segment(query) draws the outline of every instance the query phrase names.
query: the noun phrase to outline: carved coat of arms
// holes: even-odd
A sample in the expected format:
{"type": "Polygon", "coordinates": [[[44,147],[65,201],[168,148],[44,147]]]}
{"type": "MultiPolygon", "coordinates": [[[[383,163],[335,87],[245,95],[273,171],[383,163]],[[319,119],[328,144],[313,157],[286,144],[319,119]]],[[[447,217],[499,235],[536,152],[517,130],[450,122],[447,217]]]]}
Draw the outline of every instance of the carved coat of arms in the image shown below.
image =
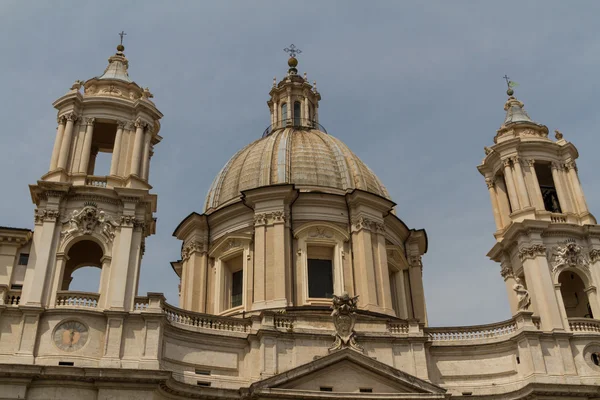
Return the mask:
{"type": "Polygon", "coordinates": [[[357,303],[359,295],[351,298],[347,292],[343,292],[341,296],[333,296],[332,314],[334,326],[336,330],[334,344],[330,347],[329,352],[348,347],[360,352],[363,352],[363,348],[356,342],[354,328],[356,317],[357,303]]]}

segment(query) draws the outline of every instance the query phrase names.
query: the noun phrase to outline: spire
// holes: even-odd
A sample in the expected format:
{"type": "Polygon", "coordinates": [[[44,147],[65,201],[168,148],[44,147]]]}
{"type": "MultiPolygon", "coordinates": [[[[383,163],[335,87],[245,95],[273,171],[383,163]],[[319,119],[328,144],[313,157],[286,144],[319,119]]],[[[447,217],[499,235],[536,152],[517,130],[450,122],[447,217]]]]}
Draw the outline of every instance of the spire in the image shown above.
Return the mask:
{"type": "Polygon", "coordinates": [[[111,56],[108,60],[109,64],[102,75],[97,79],[104,80],[118,80],[130,83],[132,82],[128,74],[128,61],[123,52],[125,48],[122,43],[123,41],[123,37],[127,34],[123,31],[119,34],[121,37],[121,42],[117,47],[117,51],[115,55],[111,56]]]}

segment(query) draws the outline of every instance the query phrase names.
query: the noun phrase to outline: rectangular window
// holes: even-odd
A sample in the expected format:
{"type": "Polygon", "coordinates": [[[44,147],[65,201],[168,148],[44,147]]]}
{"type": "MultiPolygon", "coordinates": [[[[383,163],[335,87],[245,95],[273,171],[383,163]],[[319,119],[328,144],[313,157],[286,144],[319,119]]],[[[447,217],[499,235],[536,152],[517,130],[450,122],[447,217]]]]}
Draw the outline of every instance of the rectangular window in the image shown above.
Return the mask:
{"type": "Polygon", "coordinates": [[[333,390],[333,388],[331,387],[320,387],[320,391],[325,392],[332,392],[333,390]]]}
{"type": "Polygon", "coordinates": [[[373,393],[373,389],[371,388],[360,388],[359,391],[361,393],[373,393]]]}
{"type": "Polygon", "coordinates": [[[19,258],[18,265],[27,265],[28,263],[29,258],[29,254],[21,253],[20,255],[19,253],[19,258]]]}
{"type": "Polygon", "coordinates": [[[309,297],[312,298],[332,298],[333,294],[333,275],[332,260],[313,259],[308,259],[308,265],[309,297]]]}
{"type": "Polygon", "coordinates": [[[243,269],[233,273],[232,276],[231,302],[231,307],[235,307],[243,305],[242,304],[243,288],[243,269]]]}

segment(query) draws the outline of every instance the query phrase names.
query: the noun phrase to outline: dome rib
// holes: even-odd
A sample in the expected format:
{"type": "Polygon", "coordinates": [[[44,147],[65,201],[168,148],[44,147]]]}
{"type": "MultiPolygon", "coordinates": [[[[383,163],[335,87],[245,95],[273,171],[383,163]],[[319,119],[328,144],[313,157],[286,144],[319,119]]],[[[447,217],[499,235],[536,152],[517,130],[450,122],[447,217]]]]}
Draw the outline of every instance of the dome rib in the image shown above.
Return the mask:
{"type": "Polygon", "coordinates": [[[364,190],[389,199],[389,194],[377,177],[342,141],[326,133],[312,129],[296,129],[291,127],[274,131],[270,135],[257,140],[236,153],[225,165],[214,180],[206,198],[205,211],[210,211],[231,203],[240,197],[242,191],[260,187],[278,184],[295,184],[299,190],[311,191],[318,187],[320,191],[327,192],[327,188],[331,188],[333,193],[358,189],[364,190]]]}

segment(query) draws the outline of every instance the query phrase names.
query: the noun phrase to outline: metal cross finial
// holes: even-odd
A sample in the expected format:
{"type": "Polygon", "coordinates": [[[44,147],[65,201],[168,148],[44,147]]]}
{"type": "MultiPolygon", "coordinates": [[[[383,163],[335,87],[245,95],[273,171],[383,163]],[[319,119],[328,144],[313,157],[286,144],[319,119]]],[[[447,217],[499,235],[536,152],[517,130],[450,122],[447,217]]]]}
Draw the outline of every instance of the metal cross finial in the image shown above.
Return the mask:
{"type": "Polygon", "coordinates": [[[294,57],[295,59],[295,56],[302,53],[303,52],[299,49],[293,44],[292,43],[289,47],[284,49],[284,51],[290,55],[290,57],[294,57]]]}
{"type": "Polygon", "coordinates": [[[124,36],[128,35],[123,31],[119,33],[120,39],[121,37],[120,42],[121,46],[123,43],[124,36]]]}
{"type": "Polygon", "coordinates": [[[507,86],[510,90],[510,79],[506,74],[502,77],[506,80],[507,86]]]}

